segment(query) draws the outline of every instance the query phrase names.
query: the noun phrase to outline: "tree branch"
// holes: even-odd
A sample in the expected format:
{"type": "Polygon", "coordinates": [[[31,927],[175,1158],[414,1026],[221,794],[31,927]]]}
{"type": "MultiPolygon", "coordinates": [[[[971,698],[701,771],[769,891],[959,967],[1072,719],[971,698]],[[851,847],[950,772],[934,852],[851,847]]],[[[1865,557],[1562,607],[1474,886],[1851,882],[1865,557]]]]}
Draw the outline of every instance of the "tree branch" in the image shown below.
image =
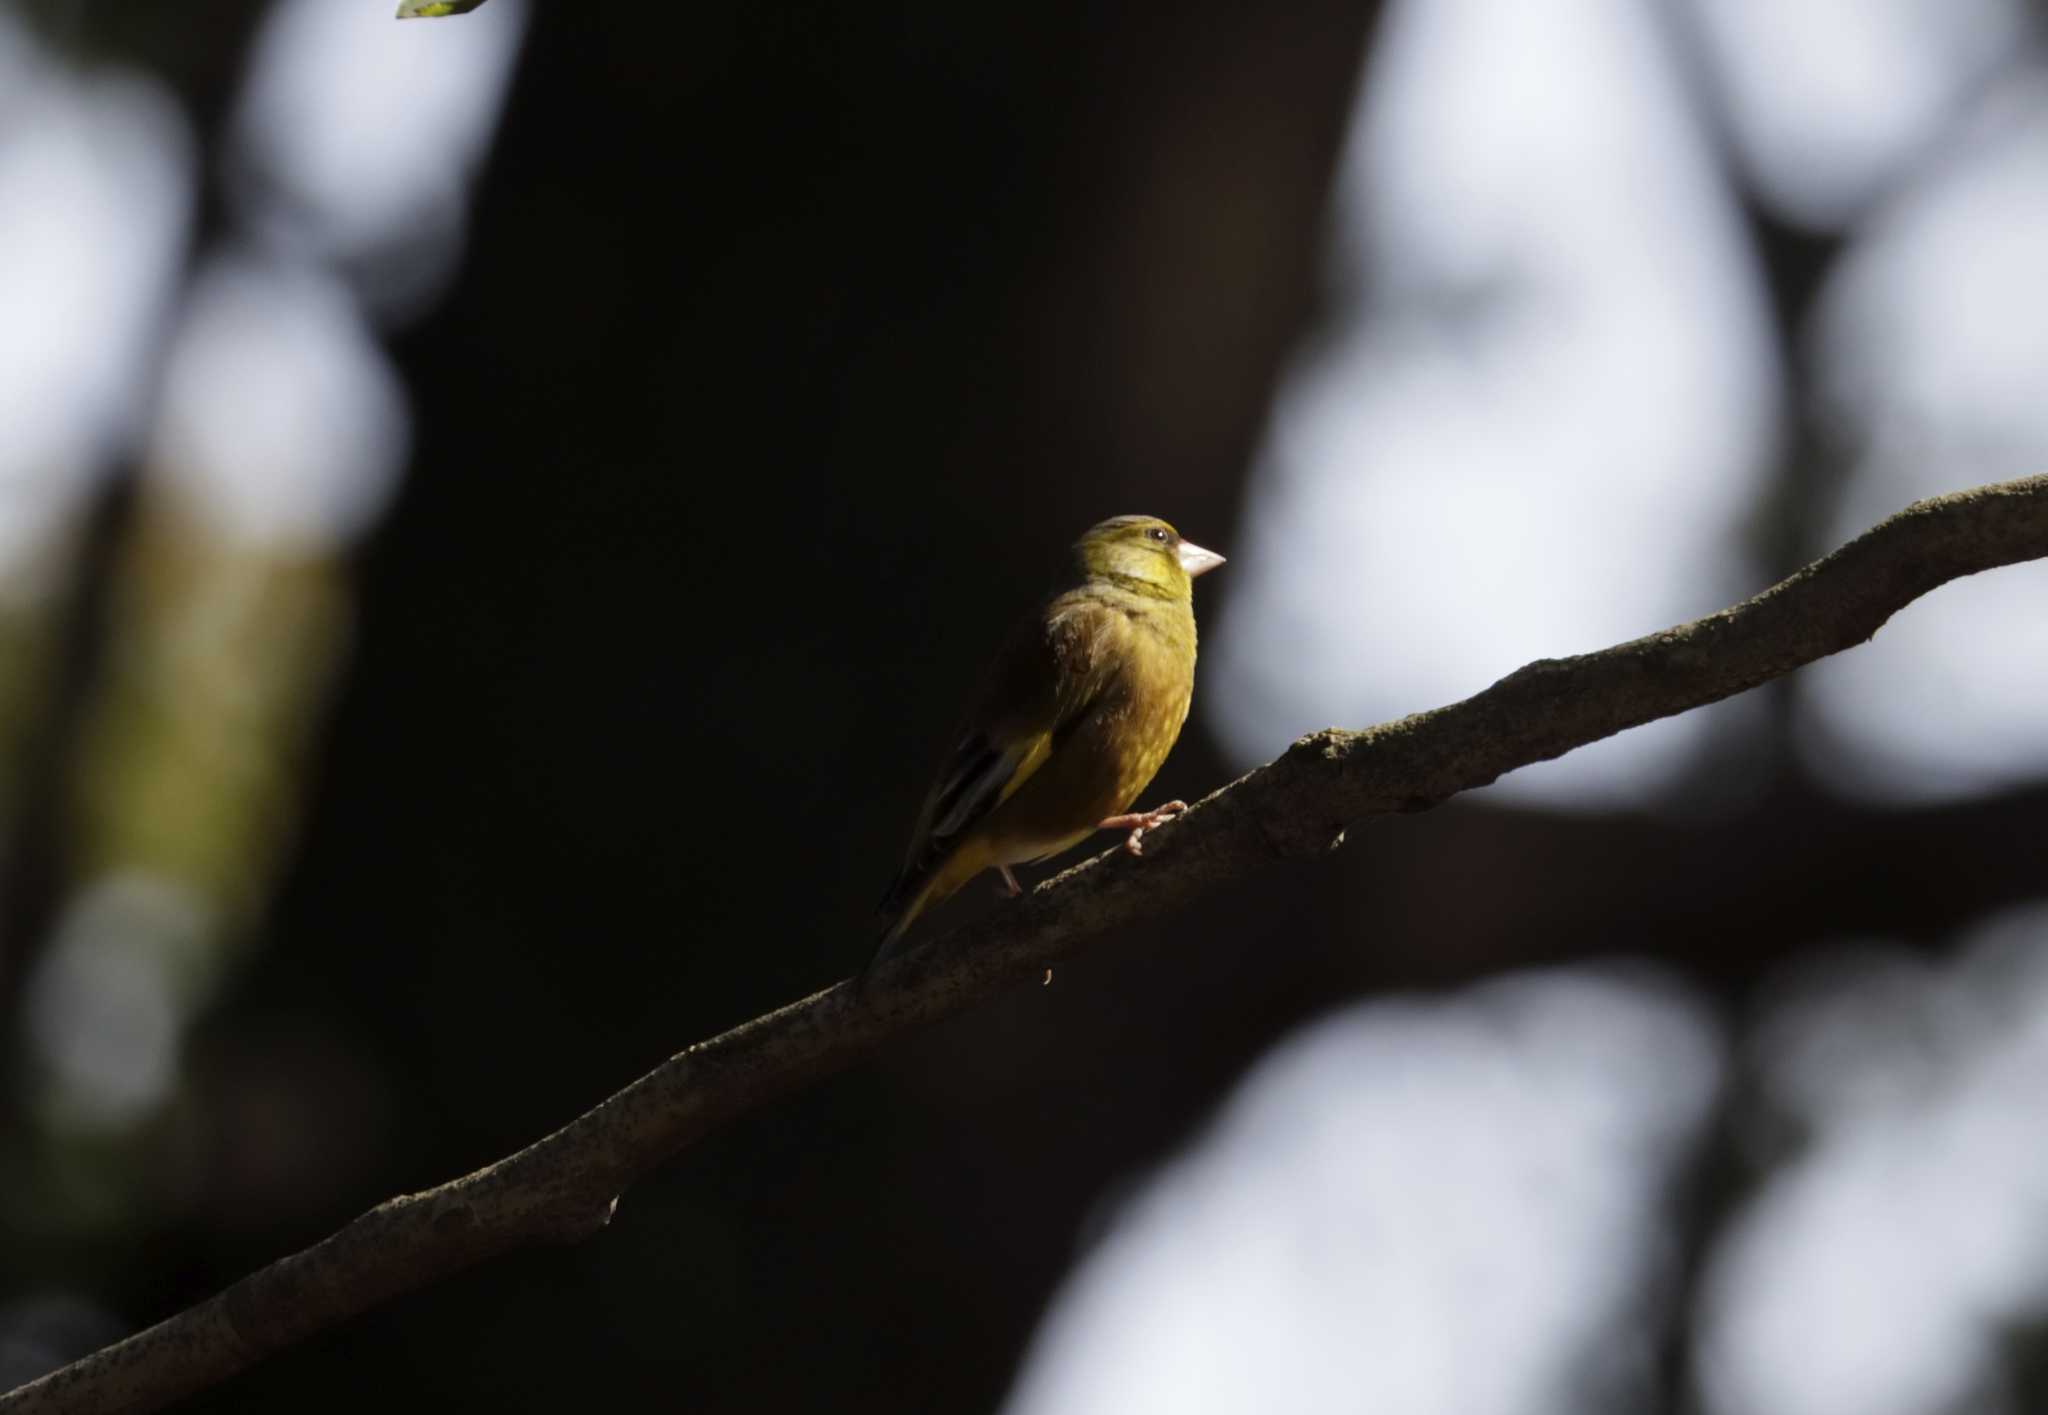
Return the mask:
{"type": "Polygon", "coordinates": [[[0,1398],[0,1412],[147,1411],[219,1382],[277,1350],[399,1294],[526,1243],[579,1239],[603,1227],[626,1186],[720,1124],[859,1059],[885,1040],[953,1013],[1037,974],[1087,941],[1285,859],[1321,855],[1340,843],[1346,826],[1372,817],[1417,809],[1625,729],[1728,697],[1870,638],[1892,613],[1950,579],[2048,555],[2048,477],[2038,476],[1918,502],[1834,553],[1739,606],[1593,654],[1532,663],[1466,701],[1360,732],[1331,729],[1314,734],[1150,834],[1142,861],[1115,849],[1068,870],[988,917],[880,968],[862,993],[844,982],[691,1047],[547,1137],[494,1164],[436,1188],[385,1202],[315,1246],[277,1261],[201,1304],[0,1398]]]}

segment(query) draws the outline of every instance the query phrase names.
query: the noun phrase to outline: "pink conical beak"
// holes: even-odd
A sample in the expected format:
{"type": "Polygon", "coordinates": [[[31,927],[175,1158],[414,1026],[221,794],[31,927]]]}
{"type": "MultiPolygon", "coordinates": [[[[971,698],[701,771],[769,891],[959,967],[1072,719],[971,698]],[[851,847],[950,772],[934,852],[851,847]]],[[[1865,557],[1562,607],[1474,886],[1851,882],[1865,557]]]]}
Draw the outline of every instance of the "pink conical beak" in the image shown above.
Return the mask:
{"type": "Polygon", "coordinates": [[[1181,566],[1190,578],[1197,577],[1225,563],[1225,556],[1183,540],[1178,547],[1178,556],[1181,566]]]}

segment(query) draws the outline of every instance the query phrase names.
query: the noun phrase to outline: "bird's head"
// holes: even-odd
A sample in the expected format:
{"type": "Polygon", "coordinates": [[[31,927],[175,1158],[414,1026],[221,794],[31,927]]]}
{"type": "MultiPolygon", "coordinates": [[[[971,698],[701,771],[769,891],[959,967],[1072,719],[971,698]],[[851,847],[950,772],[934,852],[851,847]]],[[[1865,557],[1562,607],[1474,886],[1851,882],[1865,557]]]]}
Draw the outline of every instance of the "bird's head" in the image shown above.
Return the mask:
{"type": "Polygon", "coordinates": [[[1186,598],[1191,592],[1191,579],[1225,562],[1223,556],[1183,540],[1173,526],[1155,517],[1129,514],[1105,520],[1090,528],[1074,547],[1081,574],[1091,580],[1108,580],[1176,598],[1186,598]]]}

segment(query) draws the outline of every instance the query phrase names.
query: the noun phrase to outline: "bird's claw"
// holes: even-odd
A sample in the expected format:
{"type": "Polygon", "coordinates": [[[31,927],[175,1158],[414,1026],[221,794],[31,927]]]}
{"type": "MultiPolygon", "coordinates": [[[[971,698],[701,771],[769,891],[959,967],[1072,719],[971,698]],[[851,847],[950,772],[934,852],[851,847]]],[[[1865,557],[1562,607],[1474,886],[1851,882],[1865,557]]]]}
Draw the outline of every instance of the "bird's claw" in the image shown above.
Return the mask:
{"type": "Polygon", "coordinates": [[[1100,828],[1128,828],[1130,833],[1124,843],[1124,849],[1133,856],[1143,858],[1142,838],[1147,831],[1189,809],[1184,801],[1172,800],[1146,812],[1134,813],[1112,817],[1102,822],[1100,828]]]}
{"type": "Polygon", "coordinates": [[[998,896],[1005,898],[1015,898],[1023,892],[1013,872],[1007,865],[998,865],[999,879],[997,886],[998,896]]]}

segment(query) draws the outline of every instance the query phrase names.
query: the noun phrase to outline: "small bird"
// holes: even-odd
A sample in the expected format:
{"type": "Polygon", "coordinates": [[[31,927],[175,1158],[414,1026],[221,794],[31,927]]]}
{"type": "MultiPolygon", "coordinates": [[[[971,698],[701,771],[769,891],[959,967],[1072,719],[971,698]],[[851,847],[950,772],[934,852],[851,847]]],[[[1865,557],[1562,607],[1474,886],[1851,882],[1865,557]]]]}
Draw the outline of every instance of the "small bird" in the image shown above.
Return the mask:
{"type": "Polygon", "coordinates": [[[994,662],[948,760],[925,800],[901,870],[881,904],[886,927],[869,969],[891,954],[916,918],[984,869],[996,869],[1009,896],[1021,892],[1010,866],[1057,855],[1099,829],[1128,829],[1127,850],[1141,855],[1144,832],[1187,807],[1173,800],[1150,811],[1129,813],[1129,808],[1166,759],[1189,713],[1196,653],[1191,580],[1223,563],[1224,557],[1183,540],[1172,526],[1156,517],[1129,515],[1107,519],[1088,530],[1074,546],[1075,583],[1019,623],[994,662]]]}

